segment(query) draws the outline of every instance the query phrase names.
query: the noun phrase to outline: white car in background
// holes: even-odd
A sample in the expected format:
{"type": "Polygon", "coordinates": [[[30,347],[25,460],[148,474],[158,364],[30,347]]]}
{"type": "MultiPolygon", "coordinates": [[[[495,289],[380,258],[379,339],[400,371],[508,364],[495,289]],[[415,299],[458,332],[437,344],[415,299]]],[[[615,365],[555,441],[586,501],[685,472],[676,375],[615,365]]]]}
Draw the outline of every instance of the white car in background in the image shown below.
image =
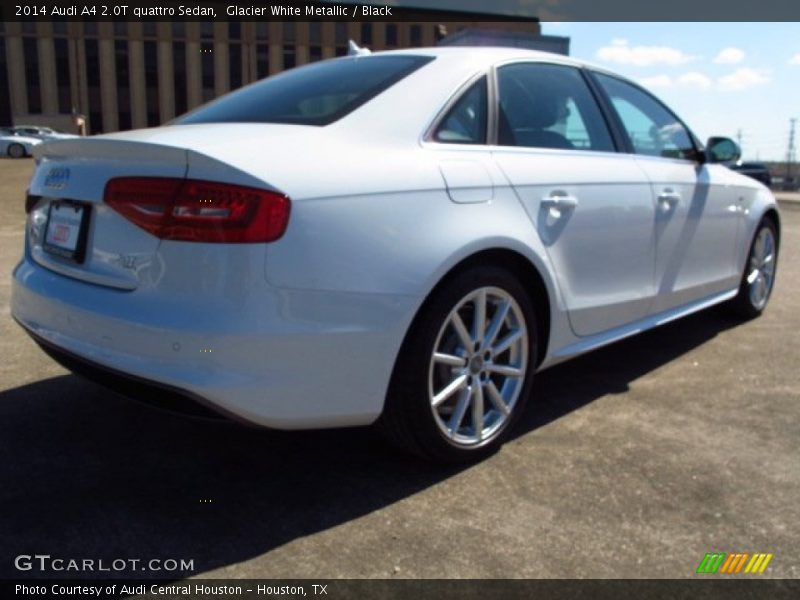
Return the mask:
{"type": "Polygon", "coordinates": [[[66,139],[79,138],[80,136],[59,131],[49,127],[26,125],[19,126],[15,126],[10,128],[13,134],[33,138],[39,139],[44,141],[58,139],[66,139]]]}
{"type": "Polygon", "coordinates": [[[42,140],[13,134],[4,130],[0,130],[0,156],[7,156],[13,158],[22,158],[28,156],[32,156],[34,147],[42,143],[42,140]]]}
{"type": "Polygon", "coordinates": [[[12,315],[45,350],[73,369],[107,379],[128,380],[189,396],[246,421],[283,430],[377,424],[396,444],[436,460],[474,460],[499,447],[523,409],[539,369],[724,301],[746,318],[759,315],[767,305],[774,282],[780,231],[778,208],[768,188],[721,165],[737,157],[737,145],[720,137],[706,150],[671,110],[642,88],[611,73],[562,56],[508,48],[441,48],[395,51],[325,61],[291,70],[235,91],[162,127],[48,143],[36,152],[38,164],[30,183],[24,257],[13,273],[12,315]]]}

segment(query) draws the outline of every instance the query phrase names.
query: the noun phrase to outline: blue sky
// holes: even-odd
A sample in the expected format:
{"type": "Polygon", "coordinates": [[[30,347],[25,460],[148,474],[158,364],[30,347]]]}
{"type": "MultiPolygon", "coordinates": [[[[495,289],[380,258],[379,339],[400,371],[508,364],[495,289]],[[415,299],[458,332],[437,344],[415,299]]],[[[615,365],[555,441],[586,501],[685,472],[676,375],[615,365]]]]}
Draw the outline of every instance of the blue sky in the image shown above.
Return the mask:
{"type": "MultiPolygon", "coordinates": [[[[724,135],[735,139],[740,130],[744,159],[785,160],[790,117],[800,118],[800,23],[685,23],[662,23],[542,22],[542,33],[571,37],[570,56],[596,63],[641,83],[667,103],[703,140],[712,135],[724,135]]],[[[795,147],[800,143],[800,122],[798,120],[795,147]]]]}

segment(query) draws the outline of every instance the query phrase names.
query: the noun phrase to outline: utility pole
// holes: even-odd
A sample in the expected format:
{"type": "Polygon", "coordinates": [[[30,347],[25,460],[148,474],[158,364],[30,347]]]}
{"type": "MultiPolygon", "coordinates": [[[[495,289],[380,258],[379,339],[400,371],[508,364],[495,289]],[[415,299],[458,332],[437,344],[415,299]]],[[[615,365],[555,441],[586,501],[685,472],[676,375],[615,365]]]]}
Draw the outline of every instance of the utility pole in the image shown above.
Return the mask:
{"type": "Polygon", "coordinates": [[[788,185],[791,181],[791,176],[792,166],[795,159],[795,146],[794,142],[796,118],[790,118],[790,128],[787,152],[786,179],[788,185]]]}

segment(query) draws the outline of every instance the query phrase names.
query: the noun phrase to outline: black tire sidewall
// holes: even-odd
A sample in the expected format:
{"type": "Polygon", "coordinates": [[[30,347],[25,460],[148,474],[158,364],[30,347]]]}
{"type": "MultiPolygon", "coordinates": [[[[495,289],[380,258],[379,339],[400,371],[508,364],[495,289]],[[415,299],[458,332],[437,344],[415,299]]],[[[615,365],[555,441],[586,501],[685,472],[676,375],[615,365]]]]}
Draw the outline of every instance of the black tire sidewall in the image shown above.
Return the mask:
{"type": "Polygon", "coordinates": [[[15,158],[23,158],[26,154],[24,146],[17,143],[13,143],[8,147],[7,152],[8,156],[15,158]],[[13,149],[15,148],[19,148],[21,154],[14,154],[13,149]]]}

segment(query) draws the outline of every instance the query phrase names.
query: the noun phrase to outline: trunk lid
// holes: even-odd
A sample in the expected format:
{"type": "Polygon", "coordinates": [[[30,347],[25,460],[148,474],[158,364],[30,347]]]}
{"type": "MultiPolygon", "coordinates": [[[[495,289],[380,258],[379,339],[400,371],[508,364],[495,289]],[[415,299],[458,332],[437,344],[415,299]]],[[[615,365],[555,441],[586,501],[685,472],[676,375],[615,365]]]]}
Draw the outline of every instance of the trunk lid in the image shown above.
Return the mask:
{"type": "Polygon", "coordinates": [[[159,239],[128,220],[103,202],[105,186],[110,179],[120,177],[150,177],[189,178],[237,184],[271,190],[276,188],[220,159],[207,155],[204,151],[223,156],[243,147],[242,138],[253,137],[255,128],[263,139],[263,128],[236,126],[237,134],[223,133],[220,125],[209,126],[165,127],[94,137],[52,141],[37,147],[35,154],[37,164],[28,191],[33,209],[29,215],[29,253],[34,261],[58,273],[95,284],[126,290],[133,290],[144,284],[157,282],[163,268],[158,259],[159,239]],[[55,229],[63,219],[66,227],[71,218],[76,224],[83,218],[88,219],[84,234],[64,235],[67,251],[63,252],[54,243],[55,229]],[[70,249],[74,244],[83,251],[76,254],[70,249]]]}
{"type": "Polygon", "coordinates": [[[34,204],[28,218],[29,250],[31,258],[38,263],[61,274],[92,283],[127,290],[136,289],[153,263],[159,244],[158,239],[136,226],[103,203],[103,193],[108,179],[121,176],[185,177],[187,170],[186,149],[99,138],[62,140],[44,144],[36,151],[37,165],[29,186],[29,203],[34,204]],[[71,240],[68,231],[60,241],[56,221],[62,213],[74,218],[75,225],[85,219],[85,230],[82,240],[76,232],[71,240]],[[68,256],[73,246],[82,255],[72,259],[68,256]],[[58,253],[61,246],[66,252],[58,253]]]}

